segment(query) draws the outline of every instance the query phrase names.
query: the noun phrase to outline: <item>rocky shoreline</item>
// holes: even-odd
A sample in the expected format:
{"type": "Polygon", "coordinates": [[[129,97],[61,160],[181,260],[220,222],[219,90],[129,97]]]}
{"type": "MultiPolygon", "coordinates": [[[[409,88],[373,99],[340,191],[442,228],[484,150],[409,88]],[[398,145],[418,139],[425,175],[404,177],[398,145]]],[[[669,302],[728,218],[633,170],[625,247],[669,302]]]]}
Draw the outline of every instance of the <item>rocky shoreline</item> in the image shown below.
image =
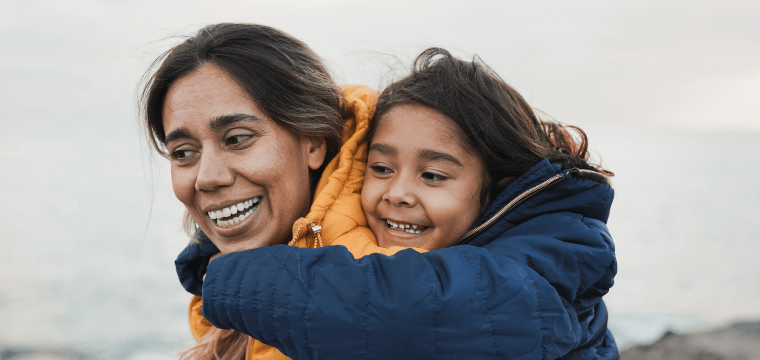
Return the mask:
{"type": "Polygon", "coordinates": [[[635,346],[621,352],[621,360],[685,360],[689,359],[710,360],[760,360],[760,321],[753,322],[738,322],[728,326],[699,332],[679,334],[668,331],[658,340],[652,344],[635,346]]]}

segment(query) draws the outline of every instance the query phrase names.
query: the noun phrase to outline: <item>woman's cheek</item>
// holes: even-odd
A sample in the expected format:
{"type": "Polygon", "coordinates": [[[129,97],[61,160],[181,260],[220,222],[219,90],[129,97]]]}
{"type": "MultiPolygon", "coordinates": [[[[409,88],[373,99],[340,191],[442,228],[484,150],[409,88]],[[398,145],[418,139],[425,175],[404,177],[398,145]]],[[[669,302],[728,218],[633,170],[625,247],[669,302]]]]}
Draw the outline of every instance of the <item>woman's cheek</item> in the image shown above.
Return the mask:
{"type": "Polygon", "coordinates": [[[171,178],[173,191],[178,200],[184,204],[191,212],[192,210],[195,189],[195,177],[193,176],[194,172],[189,169],[182,168],[175,166],[171,166],[171,178]]]}

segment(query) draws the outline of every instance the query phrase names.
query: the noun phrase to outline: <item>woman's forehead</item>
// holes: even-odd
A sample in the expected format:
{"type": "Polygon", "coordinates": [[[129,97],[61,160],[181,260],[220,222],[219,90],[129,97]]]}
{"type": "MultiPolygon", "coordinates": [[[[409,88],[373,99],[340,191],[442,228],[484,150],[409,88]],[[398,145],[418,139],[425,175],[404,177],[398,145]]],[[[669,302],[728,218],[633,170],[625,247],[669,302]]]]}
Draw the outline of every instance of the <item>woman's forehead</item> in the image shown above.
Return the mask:
{"type": "Polygon", "coordinates": [[[174,129],[203,127],[213,131],[217,124],[230,120],[230,116],[239,115],[254,119],[266,119],[265,115],[251,98],[228,74],[212,64],[207,64],[192,73],[178,79],[169,89],[163,108],[163,118],[164,130],[168,136],[174,129]]]}

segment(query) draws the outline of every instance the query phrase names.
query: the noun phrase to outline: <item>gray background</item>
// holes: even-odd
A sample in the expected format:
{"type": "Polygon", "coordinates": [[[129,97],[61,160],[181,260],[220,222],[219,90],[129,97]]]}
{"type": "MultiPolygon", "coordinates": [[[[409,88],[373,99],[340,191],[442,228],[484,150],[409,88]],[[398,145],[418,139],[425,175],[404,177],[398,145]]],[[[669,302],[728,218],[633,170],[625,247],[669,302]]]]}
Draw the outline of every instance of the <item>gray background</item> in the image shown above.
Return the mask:
{"type": "Polygon", "coordinates": [[[188,240],[179,229],[183,208],[172,194],[167,161],[152,154],[140,135],[135,100],[140,78],[156,56],[206,24],[225,21],[261,23],[277,27],[306,42],[328,62],[338,82],[381,87],[404,73],[412,58],[428,46],[442,46],[461,56],[479,55],[535,107],[566,123],[580,126],[588,133],[592,151],[615,174],[616,197],[609,223],[617,248],[620,269],[615,286],[606,298],[611,314],[610,326],[622,348],[654,340],[666,330],[689,331],[723,325],[737,319],[760,319],[760,229],[759,191],[760,162],[760,4],[756,1],[349,1],[174,1],[0,1],[0,244],[0,351],[72,349],[102,359],[165,359],[192,343],[186,320],[188,297],[177,281],[172,261],[188,240]]]}

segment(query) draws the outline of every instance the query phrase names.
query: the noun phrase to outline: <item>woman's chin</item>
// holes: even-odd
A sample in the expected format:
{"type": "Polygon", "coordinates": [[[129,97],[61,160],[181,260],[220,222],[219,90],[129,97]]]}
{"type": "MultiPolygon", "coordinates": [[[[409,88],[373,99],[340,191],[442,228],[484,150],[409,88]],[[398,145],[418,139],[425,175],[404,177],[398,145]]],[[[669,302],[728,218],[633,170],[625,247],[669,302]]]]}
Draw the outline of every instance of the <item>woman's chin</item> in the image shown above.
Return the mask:
{"type": "Polygon", "coordinates": [[[222,253],[226,253],[247,250],[267,245],[271,245],[268,240],[271,235],[262,229],[266,222],[259,219],[259,212],[255,211],[241,220],[236,222],[232,221],[225,223],[219,221],[209,220],[207,226],[211,229],[209,236],[222,253]]]}

